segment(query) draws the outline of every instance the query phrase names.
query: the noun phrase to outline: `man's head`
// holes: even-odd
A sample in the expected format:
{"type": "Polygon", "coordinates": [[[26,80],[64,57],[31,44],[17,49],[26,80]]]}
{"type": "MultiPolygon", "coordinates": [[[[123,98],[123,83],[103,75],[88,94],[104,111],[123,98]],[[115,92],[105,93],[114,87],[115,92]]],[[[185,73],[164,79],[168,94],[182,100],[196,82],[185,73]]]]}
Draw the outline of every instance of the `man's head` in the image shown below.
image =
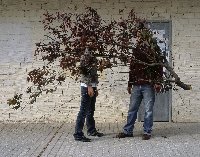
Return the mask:
{"type": "Polygon", "coordinates": [[[89,56],[93,55],[92,54],[89,48],[88,47],[86,48],[85,49],[84,55],[89,57],[89,56]]]}
{"type": "Polygon", "coordinates": [[[84,57],[82,59],[86,61],[89,65],[92,65],[97,63],[97,60],[92,51],[88,48],[86,48],[84,53],[84,57]]]}

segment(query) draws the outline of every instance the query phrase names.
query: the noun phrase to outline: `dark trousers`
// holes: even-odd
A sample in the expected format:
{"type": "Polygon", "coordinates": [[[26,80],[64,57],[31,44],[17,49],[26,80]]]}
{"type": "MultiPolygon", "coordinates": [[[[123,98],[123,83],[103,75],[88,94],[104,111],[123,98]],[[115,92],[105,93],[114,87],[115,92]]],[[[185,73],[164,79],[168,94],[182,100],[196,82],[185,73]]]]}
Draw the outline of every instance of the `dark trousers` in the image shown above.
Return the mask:
{"type": "Polygon", "coordinates": [[[88,88],[86,87],[81,86],[81,101],[80,110],[77,116],[76,124],[75,129],[74,137],[80,137],[84,135],[83,130],[84,124],[86,118],[87,131],[88,133],[92,133],[92,132],[96,131],[95,125],[94,114],[95,109],[96,95],[96,87],[93,87],[93,89],[95,92],[94,96],[92,97],[91,98],[88,94],[88,88]]]}

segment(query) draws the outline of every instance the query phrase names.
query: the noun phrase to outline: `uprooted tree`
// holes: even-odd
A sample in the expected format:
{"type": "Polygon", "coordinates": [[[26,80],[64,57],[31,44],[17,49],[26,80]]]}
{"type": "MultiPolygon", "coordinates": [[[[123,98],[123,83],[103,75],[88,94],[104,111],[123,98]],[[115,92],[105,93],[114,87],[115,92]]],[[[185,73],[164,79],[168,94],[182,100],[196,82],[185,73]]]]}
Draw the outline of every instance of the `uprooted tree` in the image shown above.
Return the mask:
{"type": "MultiPolygon", "coordinates": [[[[105,69],[118,65],[118,63],[123,64],[128,66],[130,62],[130,59],[134,59],[134,54],[136,50],[136,47],[140,49],[140,52],[147,56],[150,62],[146,63],[136,59],[133,61],[148,65],[148,67],[159,65],[165,67],[168,71],[168,75],[165,75],[163,80],[158,80],[163,82],[163,89],[167,91],[168,87],[172,88],[172,82],[184,89],[187,90],[191,89],[191,86],[183,83],[178,76],[169,65],[167,60],[159,48],[151,30],[146,25],[145,20],[138,18],[132,9],[127,18],[120,18],[119,21],[113,20],[109,22],[104,21],[97,12],[97,11],[87,6],[86,12],[81,14],[63,13],[58,12],[55,14],[45,13],[43,22],[47,40],[36,44],[35,56],[41,59],[45,63],[43,66],[33,70],[28,73],[27,81],[31,82],[33,84],[28,87],[26,92],[30,94],[30,104],[34,103],[39,96],[44,93],[54,92],[59,84],[62,84],[68,76],[65,74],[68,70],[69,76],[77,80],[80,74],[79,69],[80,57],[89,49],[97,59],[98,70],[101,72],[105,69]],[[55,70],[54,68],[57,64],[60,68],[60,70],[55,70]],[[139,36],[140,40],[135,39],[139,36]]],[[[12,106],[16,109],[20,107],[22,96],[22,94],[16,94],[13,98],[8,100],[8,104],[12,106]]]]}

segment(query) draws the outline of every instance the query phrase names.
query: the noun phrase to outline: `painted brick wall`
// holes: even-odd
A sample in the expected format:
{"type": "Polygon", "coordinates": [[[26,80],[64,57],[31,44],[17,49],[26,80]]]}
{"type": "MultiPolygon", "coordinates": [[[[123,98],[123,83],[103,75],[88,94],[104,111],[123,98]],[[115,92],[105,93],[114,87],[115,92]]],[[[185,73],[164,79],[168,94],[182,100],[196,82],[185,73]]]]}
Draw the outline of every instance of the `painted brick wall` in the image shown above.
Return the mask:
{"type": "MultiPolygon", "coordinates": [[[[11,110],[5,101],[12,96],[14,92],[21,92],[25,91],[27,84],[26,79],[27,71],[42,64],[34,59],[33,54],[35,47],[35,43],[44,39],[43,26],[39,23],[45,10],[52,12],[61,11],[65,11],[84,12],[84,4],[95,8],[102,17],[107,20],[114,18],[118,19],[122,16],[127,16],[127,14],[132,8],[141,17],[151,20],[172,20],[172,49],[173,65],[175,70],[184,82],[192,85],[193,89],[190,91],[185,91],[181,89],[177,91],[173,91],[172,102],[172,120],[176,122],[200,122],[200,79],[199,81],[200,72],[200,1],[196,0],[106,0],[0,0],[0,96],[0,121],[63,121],[70,122],[75,120],[79,108],[80,98],[80,85],[69,78],[55,93],[47,95],[42,95],[35,104],[31,105],[26,103],[22,104],[22,108],[18,110],[11,110]],[[124,9],[123,14],[119,14],[119,9],[124,9]]],[[[127,74],[121,74],[120,71],[127,71],[128,69],[123,67],[113,68],[114,72],[107,70],[101,74],[99,88],[99,96],[97,100],[95,116],[97,122],[109,122],[122,121],[126,120],[129,101],[129,96],[126,91],[127,83],[127,74]]]]}

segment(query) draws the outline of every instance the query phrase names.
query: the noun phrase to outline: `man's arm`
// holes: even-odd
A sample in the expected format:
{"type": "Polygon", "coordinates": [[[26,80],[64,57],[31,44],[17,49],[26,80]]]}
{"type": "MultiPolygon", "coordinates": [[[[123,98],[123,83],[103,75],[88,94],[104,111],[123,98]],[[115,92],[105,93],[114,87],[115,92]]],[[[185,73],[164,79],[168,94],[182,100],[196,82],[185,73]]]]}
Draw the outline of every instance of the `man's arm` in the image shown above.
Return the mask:
{"type": "Polygon", "coordinates": [[[154,85],[154,88],[157,93],[161,91],[162,85],[161,86],[163,79],[163,67],[161,66],[156,66],[155,69],[156,67],[155,72],[156,70],[156,74],[155,78],[156,76],[156,81],[154,85]]]}
{"type": "Polygon", "coordinates": [[[91,68],[89,62],[89,58],[85,58],[87,57],[83,55],[81,56],[80,65],[80,72],[83,76],[83,80],[82,80],[87,86],[91,86],[92,85],[91,82],[92,79],[90,73],[91,68]]]}

